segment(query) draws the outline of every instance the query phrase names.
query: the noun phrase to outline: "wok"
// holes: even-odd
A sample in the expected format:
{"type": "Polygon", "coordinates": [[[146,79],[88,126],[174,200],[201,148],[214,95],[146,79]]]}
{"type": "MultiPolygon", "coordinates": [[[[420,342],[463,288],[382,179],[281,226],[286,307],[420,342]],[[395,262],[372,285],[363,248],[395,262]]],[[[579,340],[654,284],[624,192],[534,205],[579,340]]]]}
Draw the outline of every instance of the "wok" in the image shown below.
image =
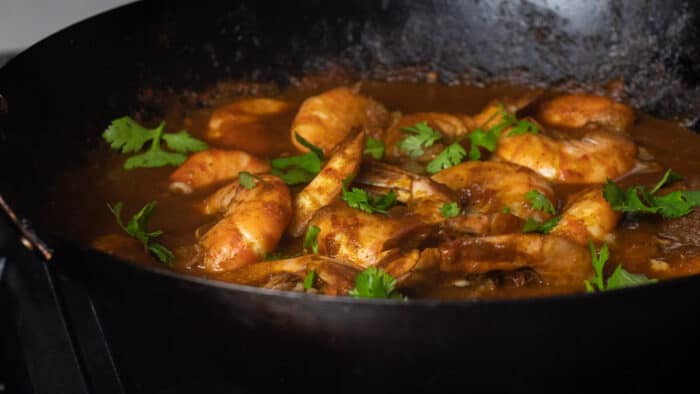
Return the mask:
{"type": "MultiPolygon", "coordinates": [[[[55,175],[90,164],[85,153],[100,143],[99,133],[111,119],[144,108],[140,96],[148,89],[181,92],[205,88],[222,79],[289,82],[290,78],[332,63],[346,64],[364,76],[385,77],[401,66],[417,66],[438,72],[442,83],[462,81],[477,83],[501,80],[535,84],[596,87],[621,76],[632,104],[652,114],[692,124],[700,117],[700,8],[695,2],[675,0],[570,2],[564,1],[357,1],[352,2],[243,0],[235,2],[189,2],[153,1],[132,4],[86,20],[36,44],[0,69],[0,191],[8,216],[48,264],[85,285],[104,308],[105,317],[119,309],[131,318],[114,323],[131,327],[144,347],[150,339],[173,343],[170,365],[132,365],[121,378],[130,389],[130,375],[156,368],[170,368],[174,377],[189,368],[252,387],[283,386],[289,391],[442,390],[451,387],[473,391],[542,390],[575,391],[600,387],[642,391],[682,384],[698,385],[689,373],[695,363],[683,361],[700,351],[700,276],[696,276],[602,294],[503,301],[360,300],[286,293],[209,281],[133,264],[88,248],[65,235],[63,227],[42,223],[43,214],[53,206],[48,200],[55,175]]],[[[74,179],[73,192],[89,194],[90,179],[74,179]]],[[[65,228],[89,218],[78,214],[65,217],[65,228]]],[[[113,346],[114,357],[119,361],[120,348],[113,346]]]]}

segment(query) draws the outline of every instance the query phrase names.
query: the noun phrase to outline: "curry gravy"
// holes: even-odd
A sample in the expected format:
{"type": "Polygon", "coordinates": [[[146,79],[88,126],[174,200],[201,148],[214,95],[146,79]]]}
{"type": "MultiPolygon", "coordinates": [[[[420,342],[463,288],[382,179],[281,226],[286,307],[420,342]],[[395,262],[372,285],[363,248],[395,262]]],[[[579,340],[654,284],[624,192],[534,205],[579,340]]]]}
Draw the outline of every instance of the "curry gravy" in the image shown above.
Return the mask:
{"type": "MultiPolygon", "coordinates": [[[[196,234],[205,232],[217,219],[203,216],[195,206],[221,185],[187,195],[177,195],[168,191],[168,178],[174,167],[126,170],[122,167],[126,156],[112,150],[104,143],[91,154],[90,166],[59,177],[58,182],[73,182],[77,179],[90,179],[93,185],[88,193],[79,193],[66,198],[65,188],[57,186],[51,200],[50,222],[61,228],[65,235],[115,255],[147,265],[159,265],[156,259],[145,252],[141,244],[125,235],[106,206],[120,201],[124,203],[123,220],[127,221],[134,213],[148,202],[155,200],[158,204],[148,228],[162,230],[165,234],[157,240],[175,252],[174,270],[192,275],[220,278],[197,268],[192,246],[196,241],[196,234]],[[69,226],[61,225],[66,217],[82,217],[90,220],[76,220],[69,226]]],[[[164,117],[159,118],[135,117],[147,126],[154,126],[164,119],[167,123],[165,132],[175,132],[185,128],[194,136],[208,142],[211,147],[243,150],[267,158],[296,153],[289,139],[289,128],[302,100],[333,86],[331,80],[321,83],[296,85],[281,91],[273,87],[246,89],[239,84],[227,93],[226,89],[198,102],[171,98],[162,100],[164,117]],[[268,118],[256,135],[239,136],[214,142],[206,140],[206,130],[209,117],[214,107],[241,98],[248,97],[255,94],[277,97],[293,103],[287,111],[268,118]]],[[[657,216],[626,215],[617,227],[616,242],[610,245],[611,256],[606,268],[611,271],[620,263],[629,271],[661,279],[700,272],[700,211],[679,219],[664,220],[657,216]]],[[[483,87],[465,86],[448,86],[432,83],[397,83],[366,81],[361,83],[361,92],[384,104],[389,110],[405,113],[433,111],[437,112],[475,114],[491,100],[518,96],[532,89],[520,86],[496,85],[483,87]]],[[[668,167],[685,176],[683,184],[690,189],[700,189],[700,136],[673,123],[637,113],[637,121],[630,132],[647,160],[659,164],[627,176],[619,181],[622,187],[639,184],[652,186],[668,167]]],[[[537,296],[564,291],[583,291],[583,287],[574,289],[554,289],[538,286],[536,274],[525,270],[505,275],[492,274],[464,276],[436,273],[429,286],[423,285],[404,291],[411,297],[452,298],[537,296]]],[[[288,255],[298,253],[301,248],[300,240],[284,238],[277,250],[288,255]]],[[[581,186],[555,186],[560,209],[568,195],[580,190],[581,186]]]]}

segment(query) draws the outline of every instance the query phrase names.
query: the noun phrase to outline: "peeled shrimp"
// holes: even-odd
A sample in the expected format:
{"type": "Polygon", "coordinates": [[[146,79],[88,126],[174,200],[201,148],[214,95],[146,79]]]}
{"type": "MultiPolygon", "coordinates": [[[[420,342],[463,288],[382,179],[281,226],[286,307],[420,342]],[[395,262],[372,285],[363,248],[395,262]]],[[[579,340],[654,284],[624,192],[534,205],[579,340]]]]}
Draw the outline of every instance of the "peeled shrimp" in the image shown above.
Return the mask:
{"type": "Polygon", "coordinates": [[[215,194],[218,205],[213,203],[209,204],[210,212],[225,211],[223,218],[204,234],[198,242],[198,246],[203,255],[203,269],[212,272],[223,271],[232,269],[262,260],[265,254],[275,249],[291,217],[291,197],[288,187],[280,178],[270,175],[260,175],[252,189],[247,189],[236,181],[231,185],[224,187],[221,192],[215,194]]]}
{"type": "Polygon", "coordinates": [[[543,194],[551,201],[555,201],[554,193],[547,180],[529,169],[507,163],[485,161],[474,161],[462,163],[446,169],[432,176],[433,180],[445,185],[459,194],[465,202],[464,210],[468,213],[478,213],[482,214],[502,212],[506,206],[512,215],[525,219],[532,218],[540,222],[551,218],[551,213],[535,210],[525,197],[530,190],[535,190],[543,194]]]}
{"type": "Polygon", "coordinates": [[[601,187],[595,187],[582,192],[572,197],[568,204],[564,208],[560,220],[550,233],[553,235],[559,235],[570,239],[582,245],[586,245],[589,239],[597,241],[613,242],[612,233],[621,218],[621,214],[613,210],[604,197],[601,187]]]}
{"type": "Polygon", "coordinates": [[[196,190],[227,180],[234,179],[242,170],[255,174],[268,172],[271,168],[267,162],[243,151],[235,150],[208,149],[204,151],[193,154],[176,170],[170,175],[170,190],[187,194],[191,193],[196,190]]]}
{"type": "Polygon", "coordinates": [[[321,148],[325,155],[340,143],[356,128],[366,128],[370,136],[380,132],[386,127],[389,120],[389,114],[383,105],[369,98],[359,94],[356,89],[352,89],[345,87],[339,87],[309,98],[304,101],[293,122],[291,129],[291,139],[297,148],[303,151],[309,150],[296,140],[295,132],[311,143],[321,148]]]}
{"type": "Polygon", "coordinates": [[[209,140],[230,145],[238,142],[242,140],[248,140],[252,136],[264,131],[265,126],[263,122],[265,118],[280,114],[291,109],[291,104],[281,100],[269,98],[254,98],[240,100],[218,108],[212,113],[208,124],[207,137],[209,140]]]}
{"type": "Polygon", "coordinates": [[[312,270],[316,272],[315,289],[322,294],[329,295],[345,295],[354,287],[355,278],[360,271],[359,268],[347,263],[327,257],[318,255],[306,255],[298,257],[274,261],[267,261],[255,263],[224,273],[217,279],[253,286],[279,290],[291,290],[304,291],[303,282],[307,274],[312,270]]]}
{"type": "Polygon", "coordinates": [[[364,132],[357,132],[346,140],[330,158],[317,176],[295,197],[293,202],[294,212],[288,231],[294,237],[302,236],[310,219],[317,210],[327,205],[341,193],[343,180],[356,174],[362,160],[365,138],[364,132]]]}
{"type": "Polygon", "coordinates": [[[579,128],[589,125],[596,124],[612,131],[621,132],[627,131],[634,121],[634,111],[629,107],[605,97],[587,94],[572,94],[557,97],[542,104],[538,111],[538,118],[549,125],[573,128],[579,128]]]}
{"type": "Polygon", "coordinates": [[[614,179],[623,175],[632,170],[636,162],[637,147],[634,142],[625,135],[615,132],[600,130],[587,130],[582,138],[555,138],[542,134],[525,134],[501,138],[493,155],[496,159],[520,165],[531,169],[548,179],[561,183],[602,183],[609,179],[614,179]]]}
{"type": "Polygon", "coordinates": [[[475,238],[464,238],[442,244],[439,248],[441,255],[439,268],[443,271],[455,271],[467,273],[485,273],[493,271],[509,271],[525,268],[530,268],[535,271],[546,285],[553,286],[572,286],[583,288],[583,281],[590,278],[593,274],[590,253],[587,248],[566,238],[552,235],[520,234],[510,234],[475,238]]]}

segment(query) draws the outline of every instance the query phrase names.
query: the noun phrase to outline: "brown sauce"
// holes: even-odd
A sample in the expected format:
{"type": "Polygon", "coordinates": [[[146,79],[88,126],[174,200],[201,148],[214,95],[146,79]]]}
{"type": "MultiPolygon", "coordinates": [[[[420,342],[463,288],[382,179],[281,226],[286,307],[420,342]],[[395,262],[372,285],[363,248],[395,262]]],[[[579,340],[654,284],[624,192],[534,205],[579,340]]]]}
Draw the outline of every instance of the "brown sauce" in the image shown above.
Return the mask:
{"type": "MultiPolygon", "coordinates": [[[[88,218],[73,221],[66,231],[66,235],[118,256],[147,265],[160,265],[153,257],[145,253],[142,245],[123,234],[104,203],[124,202],[123,218],[128,218],[147,202],[158,201],[156,213],[150,221],[149,228],[164,230],[164,235],[158,240],[176,253],[173,270],[188,274],[216,278],[223,277],[197,268],[193,261],[192,245],[196,243],[196,231],[205,231],[217,218],[207,217],[198,212],[195,205],[221,185],[184,196],[168,192],[168,179],[173,167],[126,170],[122,168],[125,157],[104,145],[90,153],[92,166],[60,177],[58,185],[77,179],[90,179],[94,185],[88,193],[71,193],[67,187],[58,186],[52,199],[50,219],[59,225],[68,217],[88,218]]],[[[626,216],[618,225],[611,251],[609,269],[620,263],[629,271],[660,279],[696,273],[700,267],[700,211],[679,219],[667,220],[649,216],[626,216]]],[[[491,100],[519,96],[531,89],[522,86],[495,85],[483,87],[463,86],[448,86],[432,83],[395,83],[366,81],[361,84],[361,92],[384,104],[389,110],[405,113],[434,111],[448,113],[475,114],[491,100]]],[[[659,165],[656,171],[630,174],[620,182],[624,186],[635,184],[653,185],[668,167],[685,176],[684,183],[693,190],[700,189],[700,136],[671,122],[660,120],[639,113],[630,134],[641,149],[659,165]]],[[[538,285],[538,279],[529,270],[520,270],[504,275],[490,273],[481,275],[435,274],[431,282],[404,291],[411,297],[449,298],[498,297],[528,297],[583,290],[583,288],[550,288],[538,285]]],[[[289,139],[289,127],[303,99],[337,85],[331,78],[315,83],[300,84],[278,92],[275,88],[257,89],[264,93],[293,103],[288,110],[267,120],[256,135],[220,143],[208,141],[211,147],[245,150],[265,158],[297,153],[289,139]]],[[[220,105],[249,96],[244,84],[232,84],[230,89],[222,89],[215,95],[201,94],[207,98],[203,109],[179,100],[164,100],[167,125],[166,131],[171,132],[186,128],[192,135],[205,140],[207,123],[212,110],[220,105]]],[[[291,255],[300,250],[300,240],[284,237],[277,251],[291,255]]],[[[561,185],[555,187],[559,207],[571,194],[580,190],[581,186],[561,185]]],[[[161,119],[146,119],[143,123],[147,125],[157,124],[161,119]]]]}

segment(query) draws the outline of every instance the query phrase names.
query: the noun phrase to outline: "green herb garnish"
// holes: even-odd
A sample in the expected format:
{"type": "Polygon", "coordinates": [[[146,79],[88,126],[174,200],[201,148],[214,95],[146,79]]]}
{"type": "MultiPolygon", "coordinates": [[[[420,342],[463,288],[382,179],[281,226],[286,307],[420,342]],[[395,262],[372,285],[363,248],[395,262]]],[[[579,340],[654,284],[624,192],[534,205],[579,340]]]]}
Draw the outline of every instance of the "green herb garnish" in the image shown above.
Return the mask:
{"type": "Polygon", "coordinates": [[[446,203],[441,206],[440,211],[443,217],[448,218],[455,217],[459,214],[460,210],[458,205],[456,202],[446,203]]]}
{"type": "Polygon", "coordinates": [[[669,169],[650,192],[645,186],[634,186],[626,190],[621,189],[616,183],[611,180],[607,181],[603,188],[603,193],[604,197],[615,211],[633,213],[643,213],[658,214],[667,219],[671,219],[681,217],[690,213],[695,207],[700,206],[700,190],[696,191],[674,191],[662,196],[657,196],[655,193],[662,187],[667,184],[677,180],[682,179],[680,175],[669,169]]]}
{"type": "Polygon", "coordinates": [[[458,141],[449,145],[436,156],[433,160],[429,162],[425,169],[432,174],[436,173],[442,170],[459,164],[467,154],[467,153],[458,141]]]}
{"type": "Polygon", "coordinates": [[[244,171],[243,171],[239,173],[239,183],[247,189],[253,189],[256,185],[256,176],[248,172],[244,171]]]}
{"type": "Polygon", "coordinates": [[[595,247],[589,239],[589,247],[591,255],[592,264],[595,272],[594,277],[589,280],[584,281],[587,292],[604,291],[653,283],[657,283],[657,280],[648,278],[644,275],[631,273],[627,271],[619,264],[605,284],[603,273],[603,268],[609,256],[608,247],[604,243],[599,252],[596,252],[595,247]]]}
{"type": "Polygon", "coordinates": [[[304,250],[311,250],[314,254],[318,254],[318,244],[317,237],[320,232],[320,228],[316,226],[310,225],[307,229],[304,239],[303,246],[304,250]]]}
{"type": "Polygon", "coordinates": [[[380,213],[387,214],[389,209],[394,205],[397,199],[397,194],[392,190],[385,194],[378,196],[373,196],[363,189],[353,187],[350,191],[346,188],[350,180],[349,179],[345,179],[342,184],[342,198],[350,207],[358,209],[371,214],[374,213],[380,213]]]}
{"type": "Polygon", "coordinates": [[[163,231],[153,231],[149,232],[146,228],[149,220],[156,207],[156,202],[154,201],[147,204],[129,220],[125,227],[121,219],[121,211],[123,207],[123,202],[116,203],[113,207],[107,204],[109,209],[114,215],[119,226],[129,235],[143,243],[145,250],[149,251],[155,255],[161,262],[169,264],[174,257],[173,253],[163,245],[152,241],[163,234],[163,231]]]}
{"type": "Polygon", "coordinates": [[[420,122],[413,126],[400,128],[400,130],[413,134],[406,137],[399,143],[399,148],[410,155],[411,158],[417,158],[424,154],[423,148],[426,148],[431,146],[442,138],[441,134],[434,130],[425,122],[420,122]]]}
{"type": "Polygon", "coordinates": [[[372,157],[376,160],[381,160],[384,154],[385,148],[383,142],[377,139],[371,138],[373,137],[368,137],[367,139],[365,148],[363,153],[372,157]]]}
{"type": "Polygon", "coordinates": [[[356,298],[393,298],[406,299],[403,295],[395,291],[396,280],[382,269],[373,266],[358,274],[355,280],[355,288],[349,292],[349,295],[356,298]]]}
{"type": "Polygon", "coordinates": [[[272,168],[271,172],[282,179],[287,185],[293,185],[310,182],[320,172],[322,162],[324,157],[321,149],[315,146],[307,141],[296,132],[295,137],[298,142],[311,150],[305,154],[294,156],[277,158],[269,161],[272,168]]]}
{"type": "Polygon", "coordinates": [[[178,166],[184,162],[188,156],[184,153],[200,151],[207,149],[207,144],[191,136],[184,130],[177,133],[163,133],[164,122],[154,129],[146,129],[130,117],[126,116],[113,121],[107,129],[103,132],[102,136],[110,145],[112,149],[119,150],[124,154],[140,151],[147,142],[151,140],[151,146],[147,152],[133,156],[127,159],[124,164],[124,169],[130,169],[144,167],[160,167],[168,165],[178,166]],[[175,152],[168,152],[161,149],[161,139],[165,141],[167,147],[175,152]]]}
{"type": "Polygon", "coordinates": [[[555,208],[551,201],[542,193],[537,190],[533,189],[526,193],[525,197],[534,209],[549,213],[553,215],[556,213],[555,208]]]}
{"type": "Polygon", "coordinates": [[[312,270],[308,272],[304,279],[303,285],[305,290],[307,290],[313,288],[316,280],[317,275],[316,270],[312,269],[312,270]]]}
{"type": "Polygon", "coordinates": [[[551,219],[542,223],[538,222],[531,218],[528,218],[523,226],[522,231],[524,233],[538,233],[547,234],[558,224],[562,217],[555,217],[551,219]]]}

